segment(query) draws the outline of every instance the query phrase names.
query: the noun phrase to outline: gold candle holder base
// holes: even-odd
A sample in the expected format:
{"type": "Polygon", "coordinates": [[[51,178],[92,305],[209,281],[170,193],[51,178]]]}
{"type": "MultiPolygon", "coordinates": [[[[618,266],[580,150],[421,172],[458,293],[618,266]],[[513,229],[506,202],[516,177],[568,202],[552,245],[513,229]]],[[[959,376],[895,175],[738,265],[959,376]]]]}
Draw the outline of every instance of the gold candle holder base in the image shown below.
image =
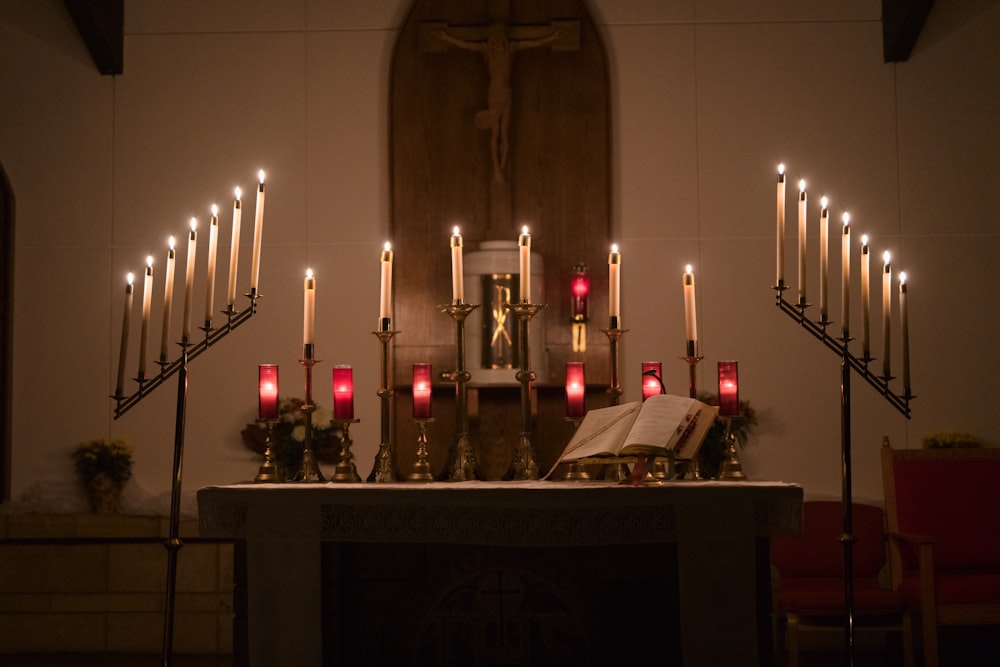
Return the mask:
{"type": "Polygon", "coordinates": [[[727,421],[727,430],[725,438],[726,443],[726,447],[723,461],[720,467],[718,479],[725,481],[743,481],[747,479],[742,470],[742,466],[737,456],[736,437],[730,430],[728,420],[727,421]]]}
{"type": "MultiPolygon", "coordinates": [[[[561,479],[564,481],[589,481],[592,479],[583,464],[578,461],[571,461],[567,470],[561,479]]],[[[582,420],[580,417],[565,417],[565,420],[572,423],[574,432],[578,428],[582,420]]]]}
{"type": "Polygon", "coordinates": [[[520,347],[520,359],[521,367],[516,376],[521,388],[521,410],[522,428],[513,461],[514,480],[538,480],[539,470],[531,438],[531,416],[530,399],[531,383],[536,380],[536,374],[530,367],[529,321],[547,305],[525,302],[505,304],[505,307],[515,314],[518,319],[520,347]]]}
{"type": "Polygon", "coordinates": [[[321,361],[313,358],[311,346],[306,346],[307,357],[298,361],[305,371],[305,397],[304,402],[300,409],[304,416],[304,422],[305,432],[303,458],[300,469],[293,479],[294,482],[307,483],[326,482],[313,453],[312,440],[312,413],[317,409],[312,399],[312,368],[321,361]]]}
{"type": "Polygon", "coordinates": [[[259,467],[258,472],[253,481],[257,483],[280,482],[280,477],[277,467],[273,461],[273,457],[271,447],[274,421],[268,420],[262,420],[266,427],[266,431],[264,460],[259,467]]]}
{"type": "Polygon", "coordinates": [[[343,433],[341,454],[330,481],[337,483],[359,483],[362,481],[357,471],[353,458],[353,454],[350,450],[352,443],[349,433],[349,428],[352,423],[356,423],[360,421],[359,419],[333,419],[332,424],[336,427],[340,427],[343,433]]]}
{"type": "Polygon", "coordinates": [[[435,420],[432,418],[413,418],[413,421],[417,424],[419,432],[417,442],[417,459],[412,467],[412,471],[407,477],[407,481],[414,482],[432,482],[434,479],[429,461],[427,430],[427,424],[435,420]]]}
{"type": "Polygon", "coordinates": [[[391,340],[398,332],[390,329],[391,323],[387,318],[379,321],[379,330],[372,332],[378,339],[380,344],[380,387],[377,393],[380,400],[380,423],[381,439],[375,458],[373,468],[368,478],[368,482],[383,483],[389,483],[397,480],[394,450],[390,437],[391,429],[390,421],[392,390],[390,383],[389,365],[390,363],[388,347],[391,340]]]}
{"type": "Polygon", "coordinates": [[[452,303],[438,306],[439,311],[448,314],[455,323],[456,361],[456,370],[451,374],[451,378],[456,384],[456,436],[449,454],[448,462],[443,473],[449,481],[471,481],[477,479],[476,470],[477,464],[474,451],[469,438],[468,413],[468,385],[471,375],[466,369],[465,358],[465,319],[480,305],[461,302],[452,303]]]}

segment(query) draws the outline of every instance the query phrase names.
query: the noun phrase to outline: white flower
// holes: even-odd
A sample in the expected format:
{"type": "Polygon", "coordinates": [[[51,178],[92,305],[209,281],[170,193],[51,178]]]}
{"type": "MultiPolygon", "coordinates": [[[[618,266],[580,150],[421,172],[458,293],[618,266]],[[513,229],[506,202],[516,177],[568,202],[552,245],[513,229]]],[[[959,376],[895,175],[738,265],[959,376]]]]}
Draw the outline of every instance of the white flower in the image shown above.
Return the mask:
{"type": "Polygon", "coordinates": [[[292,431],[290,435],[292,439],[298,442],[303,442],[305,437],[305,426],[302,424],[295,426],[292,431]]]}
{"type": "Polygon", "coordinates": [[[321,406],[317,405],[314,411],[312,412],[311,421],[314,428],[329,428],[332,416],[328,410],[321,406]]]}

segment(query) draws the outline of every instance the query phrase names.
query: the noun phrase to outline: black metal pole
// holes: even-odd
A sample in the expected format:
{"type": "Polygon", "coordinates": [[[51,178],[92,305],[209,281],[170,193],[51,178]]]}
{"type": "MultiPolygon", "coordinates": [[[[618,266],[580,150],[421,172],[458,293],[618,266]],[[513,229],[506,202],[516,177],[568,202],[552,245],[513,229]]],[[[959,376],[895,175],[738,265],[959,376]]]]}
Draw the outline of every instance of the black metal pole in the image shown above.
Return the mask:
{"type": "Polygon", "coordinates": [[[854,664],[854,626],[853,622],[854,602],[853,577],[853,548],[855,540],[853,533],[851,450],[850,387],[851,370],[845,343],[845,354],[842,366],[841,400],[842,432],[842,495],[843,533],[840,538],[843,548],[844,600],[845,606],[844,635],[845,658],[846,664],[850,666],[854,664]]]}
{"type": "Polygon", "coordinates": [[[183,455],[188,379],[187,363],[188,359],[187,347],[184,345],[178,377],[178,386],[175,431],[171,501],[168,535],[164,545],[167,551],[167,566],[162,657],[163,667],[170,667],[172,655],[177,563],[178,552],[184,546],[179,537],[179,524],[183,455]]]}

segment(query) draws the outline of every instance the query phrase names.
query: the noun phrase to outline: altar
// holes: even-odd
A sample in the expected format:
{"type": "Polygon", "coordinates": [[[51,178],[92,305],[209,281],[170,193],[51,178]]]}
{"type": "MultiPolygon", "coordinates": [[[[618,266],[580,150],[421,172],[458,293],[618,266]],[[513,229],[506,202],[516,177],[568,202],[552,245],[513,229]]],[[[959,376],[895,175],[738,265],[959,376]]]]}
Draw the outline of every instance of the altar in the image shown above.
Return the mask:
{"type": "Polygon", "coordinates": [[[409,484],[242,484],[202,488],[198,493],[201,535],[237,540],[237,591],[246,601],[246,619],[238,619],[237,641],[246,636],[248,662],[254,666],[387,664],[604,665],[637,658],[644,664],[725,665],[771,664],[768,541],[771,536],[795,534],[801,529],[802,487],[780,482],[672,482],[659,486],[632,487],[602,482],[567,483],[530,481],[409,484]]]}

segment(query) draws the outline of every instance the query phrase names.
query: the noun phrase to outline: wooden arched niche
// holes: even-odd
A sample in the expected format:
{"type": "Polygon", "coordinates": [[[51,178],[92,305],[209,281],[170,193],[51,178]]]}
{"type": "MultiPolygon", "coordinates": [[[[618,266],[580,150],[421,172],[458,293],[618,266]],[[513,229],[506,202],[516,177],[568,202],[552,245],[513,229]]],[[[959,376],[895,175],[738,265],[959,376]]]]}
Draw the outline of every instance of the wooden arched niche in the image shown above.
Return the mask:
{"type": "MultiPolygon", "coordinates": [[[[437,308],[452,297],[450,241],[452,226],[460,225],[467,257],[491,241],[514,243],[523,224],[530,228],[533,251],[540,255],[545,271],[533,289],[548,306],[532,323],[531,366],[540,371],[537,386],[562,387],[566,360],[586,362],[588,383],[608,383],[608,340],[599,330],[607,327],[607,258],[610,241],[610,92],[604,46],[583,1],[577,0],[415,0],[400,34],[393,54],[390,101],[391,185],[391,230],[394,252],[394,328],[402,332],[392,340],[394,385],[403,389],[411,383],[411,363],[431,362],[436,375],[456,368],[455,323],[437,308]],[[572,350],[570,282],[573,267],[582,264],[590,268],[591,290],[586,352],[572,350]],[[509,71],[484,53],[491,34],[509,56],[509,71]],[[506,147],[501,147],[491,125],[507,121],[506,147]],[[509,81],[509,109],[501,103],[509,81]],[[506,162],[498,166],[505,149],[506,162]]],[[[407,400],[396,400],[396,442],[410,441],[407,400]]],[[[453,415],[439,412],[435,401],[437,439],[447,442],[454,429],[453,415]]],[[[468,319],[467,331],[487,326],[488,308],[481,308],[468,319]]],[[[467,367],[478,366],[480,350],[467,347],[467,367]]],[[[448,398],[448,381],[440,379],[442,397],[448,398]]],[[[404,470],[406,447],[400,446],[399,465],[404,470]]],[[[432,449],[432,462],[443,466],[443,459],[432,449]]],[[[550,458],[540,453],[541,466],[550,458]]]]}

